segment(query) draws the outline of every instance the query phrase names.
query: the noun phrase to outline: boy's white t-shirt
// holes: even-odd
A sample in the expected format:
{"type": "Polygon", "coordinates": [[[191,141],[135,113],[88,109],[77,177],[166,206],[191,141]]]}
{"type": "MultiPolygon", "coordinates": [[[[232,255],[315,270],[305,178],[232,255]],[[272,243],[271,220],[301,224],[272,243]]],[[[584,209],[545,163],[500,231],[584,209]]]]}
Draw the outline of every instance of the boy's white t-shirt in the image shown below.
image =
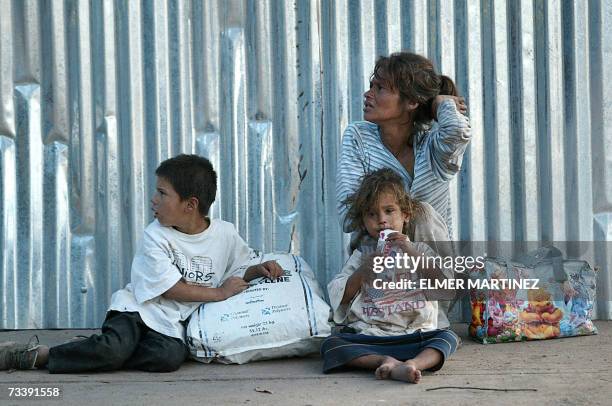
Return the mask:
{"type": "Polygon", "coordinates": [[[125,287],[112,295],[109,311],[137,312],[148,327],[162,334],[184,340],[184,327],[182,323],[202,302],[183,302],[166,299],[161,295],[182,279],[186,282],[213,288],[220,286],[230,276],[243,277],[250,260],[257,257],[237,232],[233,224],[217,219],[212,219],[208,228],[199,234],[184,234],[171,227],[163,226],[156,220],[147,226],[131,266],[131,282],[125,287]]]}

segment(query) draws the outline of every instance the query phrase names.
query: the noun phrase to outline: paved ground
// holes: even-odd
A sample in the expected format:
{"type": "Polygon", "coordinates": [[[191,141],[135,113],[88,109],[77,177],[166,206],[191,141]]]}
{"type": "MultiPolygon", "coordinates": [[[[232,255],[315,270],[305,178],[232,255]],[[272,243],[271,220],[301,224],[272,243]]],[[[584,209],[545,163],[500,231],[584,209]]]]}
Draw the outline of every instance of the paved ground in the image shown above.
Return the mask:
{"type": "MultiPolygon", "coordinates": [[[[559,405],[612,404],[612,322],[595,322],[601,333],[596,336],[509,344],[483,345],[470,341],[466,335],[466,324],[455,325],[453,329],[464,338],[464,344],[442,370],[434,374],[425,374],[422,383],[418,385],[375,380],[370,372],[360,371],[321,375],[321,359],[313,358],[258,362],[247,365],[204,365],[189,361],[179,371],[169,374],[152,374],[129,371],[110,373],[67,375],[51,375],[44,371],[32,371],[0,372],[0,405],[46,404],[91,405],[207,405],[239,404],[244,405],[277,404],[282,405],[321,405],[403,404],[426,405],[430,404],[527,405],[559,405]],[[7,400],[8,387],[33,385],[62,386],[64,397],[59,401],[47,401],[7,400]],[[461,388],[442,388],[451,386],[461,388]]],[[[28,339],[33,333],[37,333],[43,343],[58,344],[77,334],[91,334],[93,330],[0,331],[0,341],[28,339]]]]}

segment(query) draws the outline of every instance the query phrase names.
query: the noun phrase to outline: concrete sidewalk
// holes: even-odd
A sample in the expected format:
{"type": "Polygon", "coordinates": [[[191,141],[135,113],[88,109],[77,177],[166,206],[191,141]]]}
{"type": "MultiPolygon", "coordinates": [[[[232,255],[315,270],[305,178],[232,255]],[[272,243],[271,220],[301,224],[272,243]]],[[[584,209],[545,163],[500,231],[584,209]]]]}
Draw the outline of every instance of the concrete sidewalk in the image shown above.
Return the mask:
{"type": "MultiPolygon", "coordinates": [[[[468,338],[466,324],[453,325],[454,330],[464,339],[463,347],[435,374],[425,373],[421,384],[416,385],[397,382],[375,380],[371,371],[356,371],[322,375],[319,357],[259,362],[246,365],[205,365],[190,361],[174,374],[155,374],[131,371],[109,373],[66,375],[51,375],[44,371],[0,371],[0,405],[46,404],[89,405],[212,405],[236,404],[247,405],[273,404],[292,405],[430,404],[557,405],[612,404],[612,321],[597,321],[600,335],[544,341],[488,345],[477,344],[468,338]],[[50,387],[61,385],[64,398],[54,401],[8,400],[7,387],[45,384],[50,387]],[[440,388],[451,386],[462,388],[440,388]]],[[[0,331],[0,341],[25,340],[37,333],[42,343],[56,345],[78,334],[93,334],[95,330],[0,331]]]]}

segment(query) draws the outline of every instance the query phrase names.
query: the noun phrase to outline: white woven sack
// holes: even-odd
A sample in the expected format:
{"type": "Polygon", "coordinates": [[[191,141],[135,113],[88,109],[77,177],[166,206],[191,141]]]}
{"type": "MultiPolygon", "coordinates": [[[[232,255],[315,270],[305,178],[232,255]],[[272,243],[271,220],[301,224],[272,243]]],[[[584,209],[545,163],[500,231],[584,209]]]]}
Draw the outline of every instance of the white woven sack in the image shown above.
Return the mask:
{"type": "Polygon", "coordinates": [[[187,342],[193,359],[201,362],[244,363],[249,361],[307,355],[319,351],[321,339],[329,335],[332,329],[328,321],[330,308],[323,298],[322,292],[310,267],[301,257],[290,254],[265,254],[262,261],[276,260],[284,270],[284,275],[277,281],[272,281],[261,278],[254,280],[247,290],[222,302],[207,303],[200,306],[192,315],[187,328],[187,342]]]}

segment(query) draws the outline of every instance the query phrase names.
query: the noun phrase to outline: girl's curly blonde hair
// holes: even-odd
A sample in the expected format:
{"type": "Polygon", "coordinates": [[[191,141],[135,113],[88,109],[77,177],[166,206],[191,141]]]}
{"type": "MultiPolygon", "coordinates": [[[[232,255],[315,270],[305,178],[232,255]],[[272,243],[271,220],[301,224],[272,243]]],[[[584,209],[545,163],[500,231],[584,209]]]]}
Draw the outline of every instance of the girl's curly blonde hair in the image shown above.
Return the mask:
{"type": "MultiPolygon", "coordinates": [[[[349,221],[352,229],[359,232],[361,238],[367,234],[363,218],[370,208],[377,204],[382,194],[386,192],[394,196],[402,212],[408,215],[409,218],[426,215],[426,211],[422,204],[416,200],[412,199],[406,191],[401,177],[394,170],[387,168],[383,168],[367,174],[363,178],[360,186],[355,193],[344,200],[342,203],[348,207],[347,218],[349,221]]],[[[406,223],[403,232],[406,233],[406,223]]]]}

